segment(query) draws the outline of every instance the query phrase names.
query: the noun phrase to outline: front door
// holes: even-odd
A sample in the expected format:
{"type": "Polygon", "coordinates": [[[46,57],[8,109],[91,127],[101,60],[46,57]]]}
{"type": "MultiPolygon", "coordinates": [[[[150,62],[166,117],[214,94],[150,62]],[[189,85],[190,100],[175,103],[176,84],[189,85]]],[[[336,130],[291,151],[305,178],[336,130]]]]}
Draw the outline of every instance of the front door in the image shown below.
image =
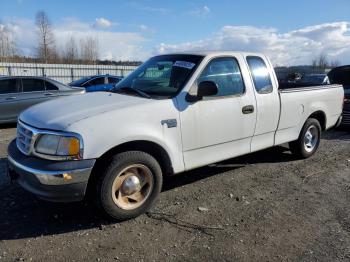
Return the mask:
{"type": "Polygon", "coordinates": [[[187,170],[250,152],[250,144],[254,131],[256,119],[256,114],[255,110],[248,112],[244,109],[248,107],[255,108],[255,102],[254,94],[251,94],[251,87],[247,88],[243,80],[242,71],[240,65],[244,64],[241,57],[224,56],[211,59],[205,68],[201,73],[196,82],[195,86],[204,81],[212,81],[216,83],[218,87],[218,94],[193,103],[188,102],[187,108],[180,112],[184,159],[185,165],[187,170]]]}

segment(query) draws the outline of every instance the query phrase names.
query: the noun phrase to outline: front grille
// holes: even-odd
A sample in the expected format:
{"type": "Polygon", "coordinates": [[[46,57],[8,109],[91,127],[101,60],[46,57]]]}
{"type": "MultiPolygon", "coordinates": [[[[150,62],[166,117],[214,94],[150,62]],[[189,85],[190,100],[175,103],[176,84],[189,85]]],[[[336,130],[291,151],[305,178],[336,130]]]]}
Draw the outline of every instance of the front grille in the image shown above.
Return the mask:
{"type": "Polygon", "coordinates": [[[33,131],[28,127],[19,122],[18,121],[17,128],[17,136],[16,143],[19,150],[23,153],[27,155],[29,155],[31,150],[31,146],[33,138],[33,131]]]}

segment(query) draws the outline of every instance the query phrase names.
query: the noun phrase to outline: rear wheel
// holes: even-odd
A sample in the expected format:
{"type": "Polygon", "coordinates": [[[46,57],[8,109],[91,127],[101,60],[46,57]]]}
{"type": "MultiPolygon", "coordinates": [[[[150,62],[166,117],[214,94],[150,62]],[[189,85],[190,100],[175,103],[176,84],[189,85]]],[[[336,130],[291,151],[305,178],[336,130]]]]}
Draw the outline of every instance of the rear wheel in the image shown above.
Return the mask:
{"type": "Polygon", "coordinates": [[[307,158],[313,155],[317,150],[320,142],[321,134],[321,127],[317,119],[311,118],[309,118],[305,123],[299,136],[298,140],[289,143],[289,145],[291,152],[300,158],[307,158]]]}
{"type": "Polygon", "coordinates": [[[151,208],[160,193],[162,185],[162,171],[157,161],[150,155],[144,152],[136,151],[128,151],[115,156],[98,184],[97,192],[98,204],[107,215],[117,220],[126,220],[138,216],[151,208]]]}

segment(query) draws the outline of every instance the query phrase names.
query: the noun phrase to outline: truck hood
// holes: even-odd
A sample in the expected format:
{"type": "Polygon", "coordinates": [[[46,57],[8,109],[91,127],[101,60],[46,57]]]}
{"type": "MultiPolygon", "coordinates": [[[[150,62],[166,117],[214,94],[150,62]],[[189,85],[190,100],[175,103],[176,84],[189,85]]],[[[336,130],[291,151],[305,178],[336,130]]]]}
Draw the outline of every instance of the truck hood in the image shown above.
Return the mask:
{"type": "Polygon", "coordinates": [[[89,93],[78,96],[72,96],[61,98],[46,102],[33,106],[21,113],[19,119],[25,123],[37,128],[56,130],[64,130],[71,125],[81,120],[111,111],[146,103],[150,103],[155,100],[148,99],[134,96],[103,92],[97,92],[93,93],[89,93]]]}

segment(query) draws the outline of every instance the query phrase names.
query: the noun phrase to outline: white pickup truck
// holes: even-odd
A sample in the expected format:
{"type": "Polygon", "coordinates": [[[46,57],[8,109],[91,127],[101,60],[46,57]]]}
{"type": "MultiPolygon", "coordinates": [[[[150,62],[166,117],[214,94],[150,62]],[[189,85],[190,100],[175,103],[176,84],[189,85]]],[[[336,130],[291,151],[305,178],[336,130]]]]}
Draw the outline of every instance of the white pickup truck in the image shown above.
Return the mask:
{"type": "Polygon", "coordinates": [[[135,217],[148,210],[158,197],[162,187],[163,176],[182,172],[220,161],[289,142],[290,150],[300,158],[309,158],[319,147],[321,132],[336,125],[341,117],[344,92],[342,86],[334,85],[299,88],[280,89],[272,65],[266,56],[254,53],[232,52],[197,52],[154,56],[117,84],[112,92],[101,92],[59,99],[34,106],[22,113],[19,118],[16,139],[10,143],[8,150],[9,173],[22,187],[43,199],[54,201],[80,201],[87,193],[95,195],[95,200],[110,217],[119,220],[135,217]]]}

